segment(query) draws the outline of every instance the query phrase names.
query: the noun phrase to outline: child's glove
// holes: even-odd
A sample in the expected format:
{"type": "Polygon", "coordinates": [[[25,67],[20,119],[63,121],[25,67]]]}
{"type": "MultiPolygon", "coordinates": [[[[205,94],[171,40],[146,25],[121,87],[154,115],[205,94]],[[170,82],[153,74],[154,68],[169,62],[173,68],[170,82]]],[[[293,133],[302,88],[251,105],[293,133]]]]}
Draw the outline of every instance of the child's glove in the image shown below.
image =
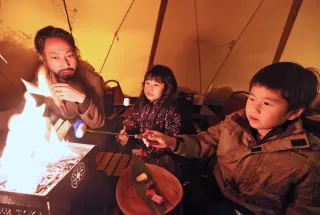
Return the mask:
{"type": "Polygon", "coordinates": [[[126,133],[125,127],[118,133],[120,134],[116,137],[118,142],[122,145],[128,144],[127,143],[129,139],[128,135],[127,137],[127,131],[126,133]]]}

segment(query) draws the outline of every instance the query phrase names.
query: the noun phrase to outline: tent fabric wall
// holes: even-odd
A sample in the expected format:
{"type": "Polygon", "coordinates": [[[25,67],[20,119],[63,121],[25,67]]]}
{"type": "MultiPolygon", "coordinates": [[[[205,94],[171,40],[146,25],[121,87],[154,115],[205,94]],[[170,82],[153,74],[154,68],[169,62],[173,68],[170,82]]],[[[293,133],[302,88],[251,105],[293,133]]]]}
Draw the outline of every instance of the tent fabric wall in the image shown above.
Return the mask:
{"type": "Polygon", "coordinates": [[[156,54],[155,63],[160,63],[169,65],[176,74],[180,87],[188,89],[193,92],[197,93],[206,91],[212,80],[213,76],[230,50],[230,48],[256,8],[259,2],[254,0],[247,0],[245,4],[240,1],[225,0],[227,1],[215,0],[210,1],[199,0],[195,1],[187,1],[184,5],[177,1],[169,1],[164,21],[156,54]],[[199,62],[197,44],[199,40],[200,48],[200,62],[199,62]],[[200,86],[199,65],[201,66],[201,79],[202,86],[200,86]],[[197,38],[197,25],[198,27],[199,38],[197,38]]]}
{"type": "Polygon", "coordinates": [[[219,97],[221,93],[226,93],[230,95],[231,92],[237,90],[247,90],[249,81],[251,77],[258,69],[267,64],[271,63],[290,9],[292,1],[288,0],[279,1],[275,0],[258,1],[254,0],[239,1],[229,0],[222,1],[218,0],[207,1],[201,0],[197,0],[195,6],[194,1],[188,1],[188,4],[181,5],[176,1],[169,1],[162,31],[156,55],[156,63],[161,63],[169,65],[177,75],[180,87],[188,89],[193,92],[200,93],[200,87],[204,95],[212,82],[212,87],[208,93],[207,99],[206,103],[219,103],[219,97]],[[196,47],[197,42],[196,31],[196,17],[195,8],[197,9],[199,34],[200,52],[200,63],[197,57],[198,53],[196,47]],[[201,65],[201,79],[202,86],[200,86],[199,75],[199,62],[201,65]]]}
{"type": "Polygon", "coordinates": [[[293,29],[292,30],[285,49],[281,59],[281,61],[288,61],[288,60],[301,63],[305,66],[315,67],[320,69],[320,44],[319,39],[320,31],[320,27],[318,23],[320,22],[320,17],[319,13],[320,9],[320,2],[317,0],[304,0],[302,4],[299,12],[293,29]]]}
{"type": "Polygon", "coordinates": [[[248,91],[248,85],[253,75],[260,69],[268,64],[272,63],[273,58],[277,49],[283,29],[287,19],[292,2],[292,0],[285,0],[281,1],[273,0],[263,1],[260,7],[255,15],[252,19],[242,36],[234,47],[231,54],[212,83],[212,87],[209,93],[211,96],[211,101],[207,98],[207,102],[213,102],[215,97],[215,90],[219,93],[218,89],[225,87],[231,88],[232,91],[240,91],[238,90],[248,91]]]}
{"type": "MultiPolygon", "coordinates": [[[[194,1],[188,1],[183,4],[177,1],[169,1],[166,12],[154,63],[166,64],[171,67],[176,74],[180,88],[199,94],[206,94],[205,104],[223,104],[233,91],[247,91],[249,82],[252,76],[261,68],[272,62],[278,46],[293,0],[262,0],[258,1],[254,0],[237,1],[231,0],[215,0],[209,1],[198,0],[194,1]],[[200,60],[199,62],[197,46],[198,40],[200,47],[200,60]],[[196,35],[198,23],[199,39],[196,35]],[[201,75],[199,69],[200,63],[201,75]]],[[[320,16],[317,12],[320,8],[320,2],[316,0],[304,0],[284,51],[281,61],[292,61],[300,63],[306,66],[313,66],[320,69],[320,64],[318,58],[320,54],[320,44],[317,39],[320,29],[319,22],[320,16]]]]}
{"type": "MultiPolygon", "coordinates": [[[[253,74],[262,67],[272,62],[275,53],[293,0],[246,0],[242,1],[232,0],[191,0],[185,1],[169,0],[167,6],[156,52],[154,64],[163,64],[169,66],[175,72],[180,89],[197,94],[207,94],[206,103],[221,104],[232,91],[243,90],[248,90],[248,83],[253,74]]],[[[66,0],[72,30],[83,59],[88,61],[103,76],[104,80],[115,79],[119,81],[124,93],[130,96],[137,96],[140,92],[142,79],[147,67],[156,25],[161,0],[94,0],[89,3],[84,1],[66,0]],[[113,45],[109,56],[102,70],[102,66],[113,39],[115,33],[131,4],[133,4],[123,24],[113,45]]],[[[16,103],[9,104],[12,95],[21,93],[23,87],[19,78],[31,79],[38,61],[33,49],[33,39],[37,30],[47,25],[52,25],[69,30],[63,0],[30,0],[26,1],[12,0],[1,0],[0,17],[0,53],[8,61],[8,65],[0,59],[0,101],[4,101],[0,106],[0,110],[16,103]]],[[[295,61],[307,66],[320,67],[318,57],[320,53],[320,44],[317,39],[320,29],[318,23],[320,19],[319,10],[320,4],[319,0],[304,0],[284,51],[281,61],[295,61]]]]}
{"type": "MultiPolygon", "coordinates": [[[[318,24],[320,21],[320,13],[319,15],[320,7],[320,1],[316,0],[304,0],[299,12],[293,29],[292,30],[285,49],[280,61],[291,61],[299,63],[303,65],[303,66],[317,68],[320,73],[320,42],[319,38],[320,32],[320,25],[318,24]]],[[[314,100],[313,106],[320,110],[320,93],[315,101],[314,100]]]]}

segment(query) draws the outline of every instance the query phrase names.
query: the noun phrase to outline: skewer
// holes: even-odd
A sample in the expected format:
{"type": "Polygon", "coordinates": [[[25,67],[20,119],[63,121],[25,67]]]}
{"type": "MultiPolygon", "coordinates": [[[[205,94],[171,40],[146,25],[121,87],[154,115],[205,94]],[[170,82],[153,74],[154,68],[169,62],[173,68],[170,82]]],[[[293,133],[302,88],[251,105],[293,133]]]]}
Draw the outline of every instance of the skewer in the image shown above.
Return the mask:
{"type": "MultiPolygon", "coordinates": [[[[97,131],[89,129],[85,130],[88,132],[95,133],[105,134],[114,135],[120,135],[120,133],[113,132],[101,131],[97,131]]],[[[124,136],[133,137],[138,139],[142,139],[142,134],[138,134],[130,135],[131,134],[124,135],[123,133],[124,136]]]]}
{"type": "Polygon", "coordinates": [[[116,135],[114,136],[122,135],[130,137],[133,137],[138,139],[142,139],[142,134],[133,134],[135,135],[127,134],[122,134],[115,132],[102,131],[96,130],[87,129],[87,126],[83,123],[81,123],[76,129],[75,136],[78,138],[82,138],[86,132],[97,133],[111,135],[116,135]]]}

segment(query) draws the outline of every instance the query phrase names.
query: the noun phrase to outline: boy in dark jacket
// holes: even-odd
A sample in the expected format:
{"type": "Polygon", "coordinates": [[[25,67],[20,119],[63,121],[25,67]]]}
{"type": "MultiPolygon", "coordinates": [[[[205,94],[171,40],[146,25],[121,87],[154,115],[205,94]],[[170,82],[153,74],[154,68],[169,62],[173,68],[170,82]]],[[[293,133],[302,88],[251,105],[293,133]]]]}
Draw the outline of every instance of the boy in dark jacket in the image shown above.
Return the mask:
{"type": "MultiPolygon", "coordinates": [[[[250,83],[250,93],[245,109],[234,113],[229,116],[222,122],[216,126],[212,126],[208,130],[192,136],[181,135],[176,138],[167,136],[159,132],[153,131],[147,131],[144,135],[144,142],[155,147],[164,148],[169,147],[177,154],[190,157],[208,157],[216,154],[217,160],[213,173],[218,185],[224,197],[231,203],[226,207],[233,207],[233,203],[256,214],[320,214],[320,139],[308,133],[303,129],[300,116],[310,105],[318,93],[319,81],[315,72],[292,62],[280,62],[265,67],[256,73],[250,83]]],[[[233,214],[240,213],[236,206],[233,214]]]]}

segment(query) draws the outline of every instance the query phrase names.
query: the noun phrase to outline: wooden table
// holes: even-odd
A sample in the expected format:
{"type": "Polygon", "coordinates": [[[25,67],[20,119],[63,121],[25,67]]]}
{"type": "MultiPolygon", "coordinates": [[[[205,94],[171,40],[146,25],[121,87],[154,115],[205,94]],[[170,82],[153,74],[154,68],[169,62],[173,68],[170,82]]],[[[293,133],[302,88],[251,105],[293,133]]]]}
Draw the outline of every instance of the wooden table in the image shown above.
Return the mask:
{"type": "MultiPolygon", "coordinates": [[[[98,152],[96,158],[97,168],[95,169],[99,172],[104,172],[105,174],[108,178],[114,178],[118,179],[126,168],[130,165],[132,159],[132,155],[130,154],[117,153],[107,152],[98,152]]],[[[174,165],[168,157],[168,155],[166,155],[158,159],[156,158],[151,158],[146,162],[158,165],[165,168],[166,169],[171,173],[175,173],[175,167],[174,165]]],[[[167,213],[171,215],[182,214],[182,204],[178,204],[180,205],[177,207],[169,213],[167,213]]]]}

